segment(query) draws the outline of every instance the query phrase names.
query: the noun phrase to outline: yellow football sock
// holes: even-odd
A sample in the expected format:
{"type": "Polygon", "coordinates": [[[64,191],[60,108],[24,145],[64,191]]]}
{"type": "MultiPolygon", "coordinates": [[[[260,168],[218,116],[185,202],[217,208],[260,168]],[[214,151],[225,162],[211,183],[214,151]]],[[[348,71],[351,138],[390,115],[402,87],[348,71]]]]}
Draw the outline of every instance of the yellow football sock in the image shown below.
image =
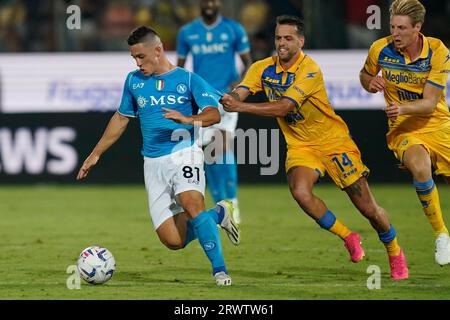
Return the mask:
{"type": "Polygon", "coordinates": [[[415,180],[416,191],[423,208],[423,210],[433,230],[435,237],[437,237],[440,233],[444,233],[449,234],[447,229],[443,220],[442,211],[440,205],[439,195],[437,188],[432,179],[425,182],[416,182],[415,180]]]}
{"type": "Polygon", "coordinates": [[[343,239],[348,236],[351,232],[349,229],[338,220],[336,219],[335,223],[333,225],[329,230],[331,232],[343,239]]]}
{"type": "Polygon", "coordinates": [[[397,242],[397,238],[396,236],[393,240],[388,243],[383,243],[386,249],[389,256],[396,256],[400,254],[401,249],[397,242]]]}

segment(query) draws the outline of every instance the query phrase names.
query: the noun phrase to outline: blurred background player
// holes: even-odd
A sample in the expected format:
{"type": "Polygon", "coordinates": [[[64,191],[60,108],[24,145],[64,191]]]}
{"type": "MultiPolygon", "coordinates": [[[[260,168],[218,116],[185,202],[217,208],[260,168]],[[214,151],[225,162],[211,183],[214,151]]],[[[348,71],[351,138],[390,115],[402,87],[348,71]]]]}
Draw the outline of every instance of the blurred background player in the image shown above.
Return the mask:
{"type": "MultiPolygon", "coordinates": [[[[178,66],[184,66],[189,52],[193,58],[193,70],[221,93],[230,92],[240,78],[237,69],[235,57],[237,52],[243,63],[245,72],[251,64],[249,41],[245,30],[238,22],[220,15],[221,0],[200,0],[201,17],[183,26],[177,37],[177,44],[178,66]]],[[[222,122],[202,131],[202,143],[204,147],[210,143],[215,144],[215,153],[213,159],[208,158],[208,154],[205,155],[205,171],[208,187],[215,203],[225,199],[232,200],[234,207],[234,220],[239,224],[241,220],[237,197],[237,166],[232,143],[238,119],[237,113],[229,113],[223,112],[223,108],[219,106],[222,122]]]]}
{"type": "Polygon", "coordinates": [[[445,176],[446,181],[450,184],[450,113],[445,98],[445,89],[450,67],[450,52],[439,39],[424,36],[420,31],[424,22],[426,9],[418,0],[396,0],[391,4],[390,11],[391,35],[374,42],[370,48],[365,64],[360,74],[361,85],[370,93],[383,92],[387,106],[385,110],[388,118],[389,128],[387,135],[388,148],[393,151],[402,166],[409,170],[413,177],[417,195],[436,238],[435,259],[439,265],[450,264],[450,240],[448,231],[444,223],[437,187],[432,176],[432,166],[435,170],[434,174],[445,176]],[[380,69],[382,74],[378,76],[380,69]]]}
{"type": "Polygon", "coordinates": [[[352,232],[330,211],[322,200],[313,194],[313,186],[327,172],[337,186],[346,192],[354,205],[369,221],[378,234],[388,253],[392,280],[408,279],[408,270],[404,254],[397,242],[396,231],[389,221],[386,211],[377,204],[369,188],[367,177],[369,170],[362,162],[360,151],[351,138],[346,124],[334,111],[328,100],[320,67],[309,57],[302,52],[305,40],[303,22],[297,16],[278,16],[275,34],[275,44],[277,55],[255,62],[248,71],[244,79],[231,95],[226,94],[220,99],[226,111],[247,113],[261,116],[276,117],[287,143],[286,172],[291,193],[302,209],[322,227],[342,238],[353,262],[359,262],[364,256],[359,234],[352,232]],[[264,90],[270,102],[260,103],[242,103],[248,96],[264,90]]]}
{"type": "Polygon", "coordinates": [[[85,178],[90,170],[98,161],[103,153],[118,140],[125,130],[130,118],[139,118],[143,137],[144,175],[150,213],[154,227],[162,243],[170,249],[176,250],[184,248],[189,242],[198,238],[205,253],[211,262],[216,285],[231,285],[231,279],[227,271],[222,253],[222,248],[217,224],[224,228],[233,244],[237,245],[239,241],[238,231],[230,217],[232,213],[232,203],[225,201],[219,202],[215,208],[205,210],[204,197],[205,181],[203,167],[203,152],[194,142],[194,124],[207,126],[220,122],[220,115],[218,111],[218,96],[211,94],[215,91],[201,77],[186,70],[172,65],[166,57],[160,38],[152,28],[139,27],[127,38],[131,53],[139,69],[129,73],[125,82],[121,104],[109,123],[103,135],[91,153],[84,162],[77,176],[78,180],[85,178]],[[173,139],[172,134],[181,130],[188,130],[190,137],[183,140],[173,139]],[[196,108],[204,111],[197,115],[196,108]],[[174,96],[168,97],[169,93],[174,96]]]}

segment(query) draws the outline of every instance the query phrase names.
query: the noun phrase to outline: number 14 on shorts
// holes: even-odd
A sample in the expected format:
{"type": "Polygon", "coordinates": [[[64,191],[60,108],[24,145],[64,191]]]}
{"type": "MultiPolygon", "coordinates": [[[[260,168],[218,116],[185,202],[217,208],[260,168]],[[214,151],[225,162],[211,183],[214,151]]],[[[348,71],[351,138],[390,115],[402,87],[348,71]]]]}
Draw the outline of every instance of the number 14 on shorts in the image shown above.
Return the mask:
{"type": "Polygon", "coordinates": [[[338,158],[338,156],[333,157],[332,159],[336,164],[342,172],[345,172],[345,168],[343,167],[349,166],[351,169],[353,166],[353,164],[346,153],[343,153],[341,156],[341,162],[338,158]]]}

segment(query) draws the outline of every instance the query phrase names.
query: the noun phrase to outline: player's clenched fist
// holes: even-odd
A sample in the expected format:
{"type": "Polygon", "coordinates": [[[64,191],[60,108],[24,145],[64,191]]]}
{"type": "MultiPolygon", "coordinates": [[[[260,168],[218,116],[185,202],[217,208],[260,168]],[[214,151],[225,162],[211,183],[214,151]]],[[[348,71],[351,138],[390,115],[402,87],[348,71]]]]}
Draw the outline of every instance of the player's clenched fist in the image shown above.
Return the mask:
{"type": "Polygon", "coordinates": [[[220,102],[223,106],[225,111],[230,112],[237,112],[238,110],[239,101],[237,100],[232,96],[228,94],[224,94],[220,101],[220,102]]]}

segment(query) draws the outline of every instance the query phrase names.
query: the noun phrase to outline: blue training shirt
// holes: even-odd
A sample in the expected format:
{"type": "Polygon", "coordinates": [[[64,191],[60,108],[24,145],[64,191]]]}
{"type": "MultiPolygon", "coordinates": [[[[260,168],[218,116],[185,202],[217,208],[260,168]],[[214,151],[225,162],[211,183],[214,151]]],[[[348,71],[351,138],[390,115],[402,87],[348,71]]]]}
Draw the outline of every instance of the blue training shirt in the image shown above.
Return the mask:
{"type": "Polygon", "coordinates": [[[218,90],[222,92],[227,92],[231,83],[239,78],[236,65],[235,57],[235,53],[241,54],[250,51],[248,36],[244,28],[237,22],[231,19],[225,17],[219,16],[216,22],[210,26],[206,25],[200,17],[182,27],[177,38],[177,53],[180,58],[186,58],[189,52],[193,55],[193,68],[194,72],[202,77],[209,83],[218,90]]]}
{"type": "Polygon", "coordinates": [[[194,115],[207,106],[218,107],[220,96],[217,91],[199,76],[182,68],[178,67],[163,74],[148,76],[144,76],[140,70],[129,72],[125,82],[121,103],[118,109],[119,114],[129,117],[139,117],[143,139],[142,156],[154,158],[169,154],[184,148],[189,147],[194,143],[194,126],[177,123],[173,120],[164,118],[162,114],[167,113],[162,108],[174,109],[186,116],[194,115]],[[189,131],[189,136],[186,136],[189,131]]]}

